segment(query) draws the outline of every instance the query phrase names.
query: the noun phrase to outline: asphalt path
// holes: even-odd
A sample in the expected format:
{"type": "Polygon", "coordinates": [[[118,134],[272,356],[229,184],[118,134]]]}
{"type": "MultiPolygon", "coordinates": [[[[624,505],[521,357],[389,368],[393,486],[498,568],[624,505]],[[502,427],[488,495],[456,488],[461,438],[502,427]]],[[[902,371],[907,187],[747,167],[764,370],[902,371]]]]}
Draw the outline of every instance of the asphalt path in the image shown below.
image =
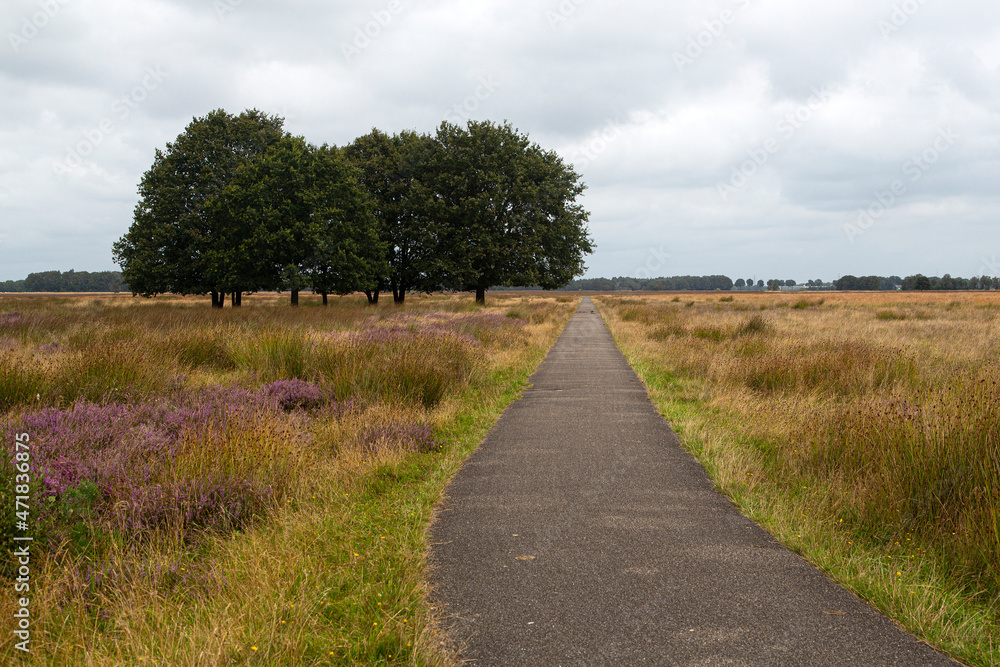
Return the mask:
{"type": "Polygon", "coordinates": [[[618,349],[591,301],[585,298],[520,400],[511,405],[448,487],[448,495],[431,530],[431,584],[449,639],[461,647],[461,656],[473,665],[955,665],[830,580],[737,511],[713,486],[701,466],[681,446],[618,349]]]}

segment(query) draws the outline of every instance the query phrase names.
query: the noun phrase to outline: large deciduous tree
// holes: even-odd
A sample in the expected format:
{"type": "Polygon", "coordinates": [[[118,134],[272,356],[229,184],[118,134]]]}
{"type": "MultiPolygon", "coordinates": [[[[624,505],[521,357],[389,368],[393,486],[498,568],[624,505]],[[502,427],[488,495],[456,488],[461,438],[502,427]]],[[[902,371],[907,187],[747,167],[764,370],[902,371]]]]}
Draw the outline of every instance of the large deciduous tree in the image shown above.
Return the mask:
{"type": "Polygon", "coordinates": [[[485,291],[492,286],[539,286],[551,290],[565,285],[585,270],[583,256],[592,252],[592,244],[585,225],[589,214],[575,201],[585,189],[578,176],[556,153],[544,150],[507,124],[471,121],[464,128],[445,122],[438,128],[435,147],[415,184],[415,200],[421,203],[425,223],[436,249],[427,268],[429,278],[440,284],[475,292],[477,303],[485,303],[485,291]]]}
{"type": "Polygon", "coordinates": [[[233,235],[221,232],[217,199],[241,166],[258,157],[285,135],[281,118],[249,109],[236,117],[217,109],[202,118],[195,118],[179,136],[162,151],[158,149],[152,166],[143,176],[139,186],[140,200],[135,209],[133,223],[128,231],[113,247],[115,261],[121,265],[124,279],[134,293],[148,296],[168,292],[187,294],[213,293],[213,305],[221,307],[225,291],[253,290],[255,286],[230,271],[229,262],[218,262],[219,258],[231,257],[235,251],[233,235]]]}

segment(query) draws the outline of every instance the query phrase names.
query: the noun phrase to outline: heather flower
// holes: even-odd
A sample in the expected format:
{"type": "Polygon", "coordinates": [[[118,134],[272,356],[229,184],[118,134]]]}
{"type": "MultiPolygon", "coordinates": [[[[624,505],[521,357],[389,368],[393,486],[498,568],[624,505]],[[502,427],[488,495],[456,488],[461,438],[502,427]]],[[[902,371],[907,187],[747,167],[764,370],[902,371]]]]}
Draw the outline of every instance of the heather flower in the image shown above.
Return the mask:
{"type": "Polygon", "coordinates": [[[5,326],[10,326],[20,324],[22,321],[22,314],[18,311],[2,311],[0,314],[0,327],[5,326]]]}
{"type": "Polygon", "coordinates": [[[323,403],[323,393],[318,385],[295,378],[286,380],[279,380],[263,387],[261,392],[266,396],[274,400],[286,411],[298,408],[307,409],[318,407],[323,403]]]}
{"type": "Polygon", "coordinates": [[[248,477],[259,473],[254,467],[238,476],[232,474],[198,479],[169,477],[178,467],[185,439],[207,437],[199,434],[217,433],[216,440],[231,432],[252,431],[254,422],[278,419],[284,422],[305,418],[281,413],[285,406],[303,406],[321,398],[315,385],[297,381],[252,392],[239,387],[219,386],[177,395],[174,402],[136,403],[111,402],[102,405],[81,401],[68,408],[45,407],[0,426],[4,442],[14,443],[13,433],[30,433],[35,483],[33,505],[40,526],[56,539],[70,528],[64,511],[84,483],[93,484],[99,494],[89,510],[94,521],[113,521],[117,527],[135,536],[155,528],[180,528],[186,533],[199,529],[223,530],[246,525],[274,502],[275,490],[259,480],[248,477]]]}

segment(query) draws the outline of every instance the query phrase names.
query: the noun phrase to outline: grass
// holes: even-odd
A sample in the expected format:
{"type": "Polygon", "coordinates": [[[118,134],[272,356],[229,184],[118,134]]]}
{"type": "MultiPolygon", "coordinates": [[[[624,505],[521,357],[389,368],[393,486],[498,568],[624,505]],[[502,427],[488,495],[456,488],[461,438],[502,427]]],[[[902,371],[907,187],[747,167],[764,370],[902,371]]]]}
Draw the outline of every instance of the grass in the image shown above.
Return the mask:
{"type": "Polygon", "coordinates": [[[1000,375],[997,307],[1000,294],[934,295],[906,294],[837,294],[812,302],[790,295],[741,294],[724,306],[711,296],[684,307],[666,297],[630,298],[598,297],[600,309],[621,348],[688,449],[699,458],[717,485],[746,515],[920,637],[970,665],[1000,665],[1000,375]]]}
{"type": "MultiPolygon", "coordinates": [[[[307,297],[297,310],[263,295],[246,299],[244,308],[212,312],[200,299],[48,298],[0,300],[0,430],[10,450],[15,431],[31,434],[34,481],[32,492],[31,655],[21,655],[10,632],[0,639],[0,661],[39,665],[202,664],[381,664],[448,665],[455,660],[437,636],[425,589],[426,526],[447,482],[526,381],[577,306],[577,298],[499,295],[485,308],[471,305],[469,296],[416,297],[405,306],[368,307],[356,298],[333,299],[326,309],[307,297]]],[[[0,614],[12,619],[15,606],[8,549],[0,614]]],[[[12,471],[6,465],[0,476],[3,497],[11,497],[12,471]]],[[[7,516],[0,518],[0,530],[7,543],[16,530],[7,516]]]]}

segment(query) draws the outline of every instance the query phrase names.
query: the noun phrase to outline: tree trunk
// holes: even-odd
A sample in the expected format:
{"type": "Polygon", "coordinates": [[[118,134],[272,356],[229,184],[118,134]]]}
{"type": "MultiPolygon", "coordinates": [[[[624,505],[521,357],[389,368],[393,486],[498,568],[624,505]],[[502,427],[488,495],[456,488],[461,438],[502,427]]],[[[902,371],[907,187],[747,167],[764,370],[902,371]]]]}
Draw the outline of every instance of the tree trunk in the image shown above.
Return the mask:
{"type": "Polygon", "coordinates": [[[233,307],[241,307],[242,303],[242,291],[233,291],[231,299],[231,303],[233,307]]]}
{"type": "Polygon", "coordinates": [[[405,290],[399,290],[394,292],[394,304],[402,306],[405,302],[405,294],[406,294],[405,290]]]}
{"type": "Polygon", "coordinates": [[[223,308],[224,302],[224,294],[220,294],[217,290],[211,290],[212,306],[214,308],[223,308]]]}
{"type": "Polygon", "coordinates": [[[475,300],[476,304],[485,306],[485,298],[486,288],[482,286],[477,286],[476,291],[476,295],[475,300]]]}
{"type": "Polygon", "coordinates": [[[323,306],[328,306],[328,293],[324,291],[323,293],[322,291],[322,300],[323,306]]]}
{"type": "Polygon", "coordinates": [[[296,288],[291,290],[291,306],[299,306],[299,289],[296,288]]]}
{"type": "Polygon", "coordinates": [[[378,306],[380,294],[380,289],[375,289],[373,293],[373,298],[372,305],[378,306]]]}

